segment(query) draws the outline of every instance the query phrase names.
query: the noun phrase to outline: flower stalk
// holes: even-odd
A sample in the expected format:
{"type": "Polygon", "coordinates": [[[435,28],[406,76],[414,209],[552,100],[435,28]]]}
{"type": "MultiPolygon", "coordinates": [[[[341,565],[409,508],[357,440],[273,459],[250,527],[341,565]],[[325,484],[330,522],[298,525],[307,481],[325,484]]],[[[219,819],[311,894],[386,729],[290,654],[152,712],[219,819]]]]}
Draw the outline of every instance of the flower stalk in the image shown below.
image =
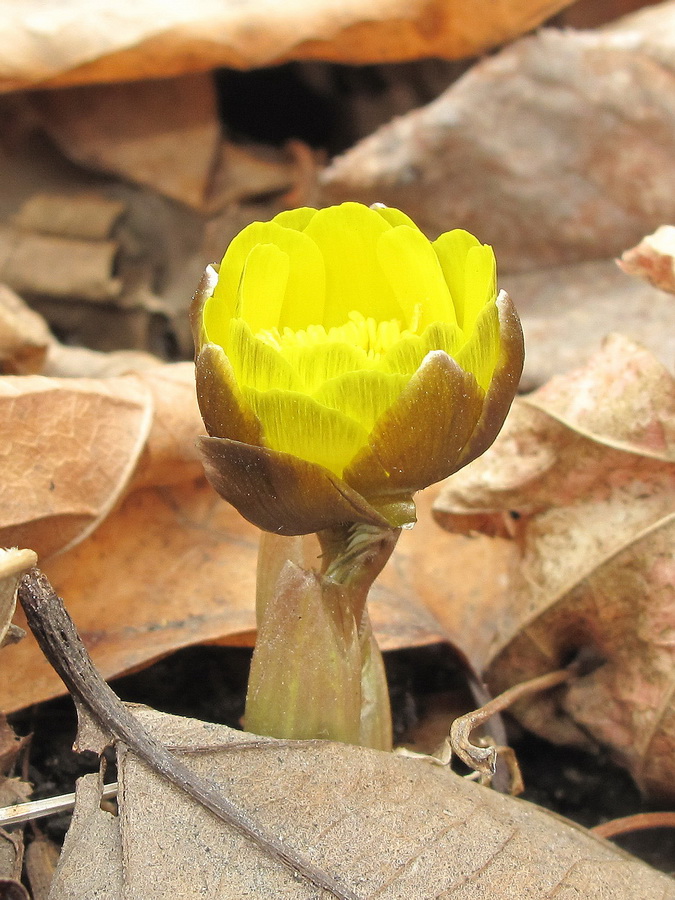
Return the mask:
{"type": "Polygon", "coordinates": [[[245,717],[246,730],[287,739],[324,738],[386,750],[391,749],[392,735],[388,692],[382,657],[376,642],[366,608],[368,591],[393,551],[400,530],[358,525],[330,528],[318,534],[322,564],[319,572],[308,569],[307,541],[263,533],[259,550],[257,593],[258,637],[251,667],[245,717]]]}

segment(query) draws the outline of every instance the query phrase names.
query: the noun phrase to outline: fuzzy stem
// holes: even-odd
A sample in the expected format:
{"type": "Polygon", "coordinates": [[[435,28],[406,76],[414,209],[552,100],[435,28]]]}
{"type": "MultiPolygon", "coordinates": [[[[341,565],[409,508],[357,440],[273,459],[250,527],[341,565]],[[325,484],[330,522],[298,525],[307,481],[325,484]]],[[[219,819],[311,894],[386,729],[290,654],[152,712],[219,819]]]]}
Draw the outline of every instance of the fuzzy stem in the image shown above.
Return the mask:
{"type": "Polygon", "coordinates": [[[391,720],[384,668],[365,607],[368,591],[394,549],[399,530],[355,525],[319,533],[322,554],[322,573],[309,570],[306,540],[263,534],[259,551],[257,600],[258,636],[251,667],[245,717],[246,730],[281,738],[324,738],[384,749],[391,749],[391,720]]]}

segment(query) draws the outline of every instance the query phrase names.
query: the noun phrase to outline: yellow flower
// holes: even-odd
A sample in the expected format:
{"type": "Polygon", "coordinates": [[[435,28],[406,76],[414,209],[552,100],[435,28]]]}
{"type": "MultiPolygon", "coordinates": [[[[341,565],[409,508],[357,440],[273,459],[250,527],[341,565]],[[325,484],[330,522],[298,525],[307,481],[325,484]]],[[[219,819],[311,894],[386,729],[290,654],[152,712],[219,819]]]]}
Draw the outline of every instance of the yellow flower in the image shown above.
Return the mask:
{"type": "Polygon", "coordinates": [[[449,231],[431,243],[405,214],[393,208],[369,208],[355,202],[319,210],[304,208],[280,213],[271,222],[248,225],[231,243],[219,267],[208,267],[193,301],[191,314],[196,346],[196,373],[199,404],[209,437],[200,440],[207,474],[215,488],[249,520],[265,529],[286,534],[308,533],[349,521],[398,526],[414,522],[413,492],[444,478],[483,452],[496,437],[515,393],[524,357],[519,320],[506,294],[497,295],[494,253],[465,230],[449,231]]]}

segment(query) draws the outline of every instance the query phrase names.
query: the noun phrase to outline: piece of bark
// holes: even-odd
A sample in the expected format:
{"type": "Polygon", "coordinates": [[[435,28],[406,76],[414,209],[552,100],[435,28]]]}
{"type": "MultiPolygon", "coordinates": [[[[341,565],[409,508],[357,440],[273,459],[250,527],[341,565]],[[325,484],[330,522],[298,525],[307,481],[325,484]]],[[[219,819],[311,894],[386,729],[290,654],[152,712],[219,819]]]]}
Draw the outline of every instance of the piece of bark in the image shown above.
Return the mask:
{"type": "Polygon", "coordinates": [[[120,201],[108,199],[95,194],[52,194],[38,193],[30,197],[20,208],[13,220],[14,225],[22,230],[92,241],[109,239],[112,235],[113,228],[126,209],[126,204],[120,201]]]}
{"type": "Polygon", "coordinates": [[[618,269],[614,260],[601,260],[535,270],[527,273],[511,273],[501,278],[501,284],[513,299],[518,309],[525,337],[526,357],[520,390],[526,392],[540,386],[553,376],[585,364],[609,333],[617,332],[644,346],[671,369],[675,369],[675,304],[672,296],[646,283],[628,277],[618,269]]]}
{"type": "Polygon", "coordinates": [[[16,228],[0,226],[0,279],[17,292],[29,295],[44,295],[60,298],[82,298],[92,302],[107,302],[119,296],[122,290],[122,281],[114,275],[115,259],[119,249],[115,241],[90,241],[26,232],[16,228]]]}
{"type": "Polygon", "coordinates": [[[323,174],[325,203],[348,200],[378,201],[404,209],[431,237],[459,225],[494,246],[502,272],[523,271],[546,266],[616,256],[660,224],[675,219],[675,2],[670,1],[596,32],[546,30],[518,42],[473,67],[434,102],[390,123],[342,155],[323,174]]]}
{"type": "Polygon", "coordinates": [[[1,16],[0,90],[7,91],[43,84],[51,86],[165,77],[226,66],[241,69],[262,67],[292,59],[317,59],[353,63],[400,61],[425,57],[460,58],[474,56],[531,29],[565,6],[570,0],[374,0],[365,9],[361,0],[317,0],[311,3],[299,0],[279,4],[277,0],[244,0],[215,3],[210,0],[194,0],[189,4],[162,4],[144,0],[125,6],[123,14],[114,0],[71,0],[65,7],[56,0],[44,4],[34,0],[16,1],[1,16]]]}
{"type": "Polygon", "coordinates": [[[220,128],[213,78],[208,73],[170,79],[102,85],[92,85],[58,91],[35,92],[25,97],[42,126],[70,159],[94,169],[118,175],[193,207],[201,208],[206,201],[220,143],[220,128]]]}
{"type": "Polygon", "coordinates": [[[0,373],[19,375],[36,374],[42,370],[50,348],[54,341],[48,326],[42,317],[27,306],[17,294],[5,285],[0,284],[0,373]]]}

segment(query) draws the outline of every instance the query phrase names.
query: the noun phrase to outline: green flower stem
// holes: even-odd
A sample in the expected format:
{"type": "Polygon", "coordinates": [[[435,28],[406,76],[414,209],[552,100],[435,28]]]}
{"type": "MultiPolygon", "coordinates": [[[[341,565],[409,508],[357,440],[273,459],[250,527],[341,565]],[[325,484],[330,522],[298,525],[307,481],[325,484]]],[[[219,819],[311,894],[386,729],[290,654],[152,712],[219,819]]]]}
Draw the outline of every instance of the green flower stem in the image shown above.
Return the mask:
{"type": "Polygon", "coordinates": [[[388,691],[381,654],[375,640],[366,609],[368,591],[394,549],[400,531],[359,525],[322,531],[318,536],[322,551],[322,572],[309,569],[306,540],[263,533],[259,553],[257,599],[258,637],[251,667],[244,722],[248,731],[283,738],[321,738],[391,750],[392,736],[388,691]]]}

